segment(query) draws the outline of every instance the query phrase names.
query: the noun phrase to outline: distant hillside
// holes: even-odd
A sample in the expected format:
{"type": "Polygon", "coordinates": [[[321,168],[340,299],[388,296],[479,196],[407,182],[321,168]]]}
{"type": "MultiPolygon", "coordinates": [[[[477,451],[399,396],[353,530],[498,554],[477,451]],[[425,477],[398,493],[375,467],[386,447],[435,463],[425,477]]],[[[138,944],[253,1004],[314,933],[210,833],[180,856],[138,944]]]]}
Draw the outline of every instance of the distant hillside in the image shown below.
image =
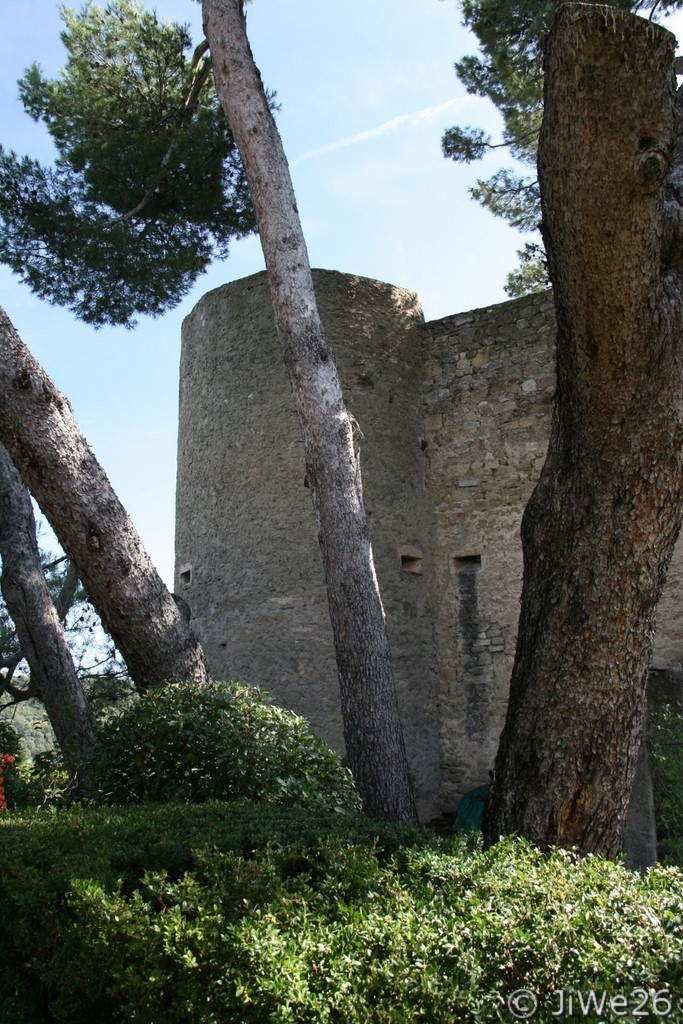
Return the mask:
{"type": "MultiPolygon", "coordinates": [[[[43,705],[38,699],[26,701],[0,712],[0,721],[6,721],[13,727],[22,740],[25,755],[32,759],[39,753],[56,747],[56,739],[43,705]]],[[[129,678],[114,678],[103,675],[81,680],[96,718],[100,719],[108,715],[115,709],[121,709],[130,700],[135,698],[135,690],[129,678]]]]}
{"type": "Polygon", "coordinates": [[[55,746],[56,742],[53,731],[42,703],[36,699],[24,702],[0,712],[0,721],[6,721],[12,726],[20,737],[23,743],[25,755],[32,759],[38,754],[55,746]]]}

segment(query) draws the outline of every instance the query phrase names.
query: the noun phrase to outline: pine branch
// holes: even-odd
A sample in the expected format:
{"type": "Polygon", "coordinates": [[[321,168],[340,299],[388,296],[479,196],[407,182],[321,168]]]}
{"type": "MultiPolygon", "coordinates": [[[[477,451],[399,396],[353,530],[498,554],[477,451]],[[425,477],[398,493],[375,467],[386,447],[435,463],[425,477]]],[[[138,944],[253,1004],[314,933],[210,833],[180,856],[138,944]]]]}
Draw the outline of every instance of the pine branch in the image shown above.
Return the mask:
{"type": "MultiPolygon", "coordinates": [[[[192,79],[190,88],[185,98],[181,126],[182,131],[188,128],[197,109],[203,88],[207,81],[212,67],[211,57],[202,58],[209,48],[208,40],[204,40],[194,51],[191,68],[195,73],[192,79]]],[[[145,210],[153,198],[158,188],[165,179],[168,166],[179,144],[179,139],[177,135],[171,142],[160,162],[160,168],[141,200],[134,208],[107,223],[106,227],[112,227],[118,224],[128,222],[145,210]]]]}

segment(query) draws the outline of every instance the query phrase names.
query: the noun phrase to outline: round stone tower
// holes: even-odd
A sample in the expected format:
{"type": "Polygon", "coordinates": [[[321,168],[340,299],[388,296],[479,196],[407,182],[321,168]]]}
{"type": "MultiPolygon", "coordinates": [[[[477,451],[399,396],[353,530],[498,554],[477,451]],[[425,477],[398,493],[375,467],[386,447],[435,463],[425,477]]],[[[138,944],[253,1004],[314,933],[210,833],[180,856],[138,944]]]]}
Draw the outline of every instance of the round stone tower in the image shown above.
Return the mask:
{"type": "MultiPolygon", "coordinates": [[[[306,716],[325,739],[342,751],[343,743],[335,660],[314,517],[297,418],[276,334],[265,273],[258,274],[207,293],[184,322],[182,339],[176,525],[176,591],[188,602],[215,678],[235,678],[265,687],[275,702],[306,716]]],[[[421,305],[415,293],[372,280],[326,271],[315,271],[314,280],[321,316],[335,352],[347,404],[362,429],[361,460],[366,506],[396,672],[399,699],[418,802],[423,818],[438,810],[439,734],[436,709],[433,594],[429,587],[435,511],[426,489],[421,392],[423,369],[421,305]]]]}

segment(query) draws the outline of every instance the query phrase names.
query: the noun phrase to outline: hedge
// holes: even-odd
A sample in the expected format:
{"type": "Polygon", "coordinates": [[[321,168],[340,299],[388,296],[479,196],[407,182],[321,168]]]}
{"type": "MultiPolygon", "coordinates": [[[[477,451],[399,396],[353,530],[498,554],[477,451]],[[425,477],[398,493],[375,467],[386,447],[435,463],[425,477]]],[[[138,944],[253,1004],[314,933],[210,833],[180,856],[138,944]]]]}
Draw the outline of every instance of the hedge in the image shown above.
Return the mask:
{"type": "Polygon", "coordinates": [[[264,805],[210,803],[13,812],[0,815],[0,926],[5,945],[0,963],[0,1020],[5,1024],[257,1024],[440,1024],[511,1021],[530,998],[539,1000],[535,1021],[554,1022],[559,990],[631,999],[631,1010],[618,1016],[576,1013],[581,1020],[636,1020],[637,989],[645,990],[651,1017],[683,995],[683,874],[676,868],[654,868],[644,877],[596,857],[580,859],[562,850],[545,856],[523,841],[508,840],[483,851],[472,836],[440,839],[429,832],[372,823],[360,815],[264,805]]]}

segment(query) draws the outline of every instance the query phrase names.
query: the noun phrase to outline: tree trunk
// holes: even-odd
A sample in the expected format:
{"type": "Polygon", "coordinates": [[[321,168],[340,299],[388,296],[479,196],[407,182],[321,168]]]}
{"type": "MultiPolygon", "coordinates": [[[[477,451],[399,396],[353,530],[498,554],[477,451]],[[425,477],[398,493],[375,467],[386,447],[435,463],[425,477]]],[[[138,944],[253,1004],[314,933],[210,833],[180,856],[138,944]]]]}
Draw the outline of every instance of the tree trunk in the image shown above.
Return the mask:
{"type": "Polygon", "coordinates": [[[681,522],[683,483],[681,459],[681,348],[683,293],[681,266],[678,125],[673,72],[675,40],[670,32],[630,14],[605,7],[573,5],[560,8],[546,51],[545,108],[539,155],[544,232],[557,314],[557,392],[547,460],[523,519],[524,579],[518,639],[506,725],[502,735],[484,827],[488,841],[515,831],[544,846],[553,844],[614,857],[619,853],[645,715],[645,688],[658,601],[681,522]]]}
{"type": "Polygon", "coordinates": [[[72,561],[105,627],[116,643],[139,690],[170,681],[208,681],[209,676],[201,646],[151,562],[130,519],[117,498],[103,470],[81,434],[68,403],[23,344],[4,311],[0,310],[0,439],[50,523],[62,547],[72,561]]]}
{"type": "Polygon", "coordinates": [[[29,495],[5,448],[0,444],[0,555],[2,559],[2,590],[8,610],[14,621],[21,647],[30,667],[32,687],[45,707],[66,763],[75,775],[92,755],[95,740],[88,712],[88,704],[75,668],[60,622],[45,581],[37,542],[34,516],[29,495]]]}
{"type": "Polygon", "coordinates": [[[333,353],[318,314],[307,251],[297,209],[288,164],[246,36],[241,0],[203,0],[204,22],[220,99],[245,167],[266,263],[276,324],[294,396],[304,442],[307,480],[311,489],[317,520],[337,660],[347,756],[368,815],[405,822],[416,817],[401,729],[390,653],[363,502],[359,455],[360,429],[345,408],[333,353]]]}

